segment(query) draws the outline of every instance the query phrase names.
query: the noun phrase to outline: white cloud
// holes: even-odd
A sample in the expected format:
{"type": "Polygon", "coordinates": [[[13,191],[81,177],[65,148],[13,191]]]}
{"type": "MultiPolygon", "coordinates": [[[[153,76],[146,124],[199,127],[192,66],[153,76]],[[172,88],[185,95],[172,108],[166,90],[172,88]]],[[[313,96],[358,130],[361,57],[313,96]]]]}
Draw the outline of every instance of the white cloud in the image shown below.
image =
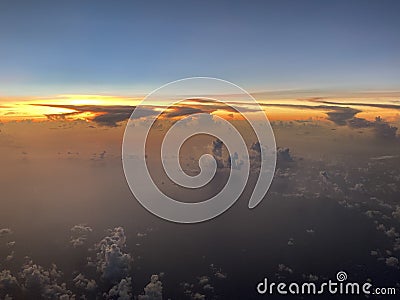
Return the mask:
{"type": "Polygon", "coordinates": [[[101,273],[102,277],[106,280],[112,282],[117,282],[126,277],[130,271],[133,260],[130,254],[122,252],[126,245],[126,238],[123,227],[118,227],[113,230],[109,231],[109,235],[102,239],[99,243],[95,245],[96,257],[96,263],[97,271],[101,273]]]}
{"type": "Polygon", "coordinates": [[[161,281],[159,281],[159,276],[157,275],[153,275],[152,274],[151,279],[150,283],[144,288],[145,295],[139,295],[138,299],[141,300],[162,300],[162,289],[163,289],[161,281]]]}
{"type": "Polygon", "coordinates": [[[387,258],[385,262],[386,262],[386,265],[393,267],[394,267],[398,266],[399,262],[399,261],[396,257],[390,256],[392,257],[387,258]]]}
{"type": "Polygon", "coordinates": [[[110,300],[112,299],[125,300],[129,300],[133,299],[132,288],[132,281],[130,277],[126,277],[128,278],[121,279],[121,281],[110,289],[108,293],[103,293],[104,299],[110,300]]]}

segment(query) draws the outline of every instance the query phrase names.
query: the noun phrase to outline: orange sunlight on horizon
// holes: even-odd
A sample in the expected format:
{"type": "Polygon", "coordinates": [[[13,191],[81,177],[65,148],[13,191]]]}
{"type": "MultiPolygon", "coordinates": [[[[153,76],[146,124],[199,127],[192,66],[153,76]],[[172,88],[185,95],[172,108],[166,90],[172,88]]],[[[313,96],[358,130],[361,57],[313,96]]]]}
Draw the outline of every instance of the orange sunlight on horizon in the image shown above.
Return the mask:
{"type": "MultiPolygon", "coordinates": [[[[64,94],[51,97],[30,97],[25,98],[11,97],[0,97],[0,122],[20,121],[25,120],[40,121],[60,119],[67,120],[82,120],[90,122],[93,118],[108,113],[97,110],[91,110],[90,107],[125,106],[134,106],[140,103],[143,97],[134,97],[103,95],[64,94]],[[86,110],[79,110],[79,107],[86,107],[86,110]]],[[[358,111],[357,116],[372,121],[375,117],[380,116],[388,121],[395,122],[400,120],[399,109],[374,107],[362,105],[368,103],[391,104],[394,102],[392,97],[379,97],[375,98],[376,101],[369,99],[356,97],[352,98],[325,98],[319,103],[318,98],[298,99],[269,99],[264,102],[259,100],[259,102],[270,121],[280,120],[284,121],[297,120],[326,120],[328,112],[332,111],[331,107],[335,107],[352,108],[358,111]],[[331,101],[331,103],[324,103],[323,101],[331,101]]],[[[229,119],[242,119],[239,115],[223,109],[218,109],[210,113],[216,114],[229,119]]],[[[163,109],[162,101],[153,104],[155,110],[163,109]]],[[[201,106],[208,107],[213,105],[208,103],[203,103],[194,101],[195,106],[201,106]]],[[[248,116],[257,119],[257,113],[249,112],[248,116]]],[[[251,109],[251,105],[243,103],[243,107],[251,109]]],[[[190,106],[192,104],[188,103],[186,105],[190,106]]]]}

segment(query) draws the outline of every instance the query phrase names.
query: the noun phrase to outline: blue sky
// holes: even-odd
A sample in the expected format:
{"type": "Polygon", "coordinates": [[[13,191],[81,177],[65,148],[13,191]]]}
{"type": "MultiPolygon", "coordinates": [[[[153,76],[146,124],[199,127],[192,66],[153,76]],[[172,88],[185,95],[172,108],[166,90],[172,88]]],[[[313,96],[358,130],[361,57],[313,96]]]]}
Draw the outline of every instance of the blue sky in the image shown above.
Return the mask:
{"type": "Polygon", "coordinates": [[[252,2],[224,1],[158,1],[33,1],[14,1],[6,0],[0,2],[0,95],[44,95],[68,93],[104,93],[125,94],[144,93],[167,82],[190,76],[209,76],[222,78],[236,83],[251,91],[258,91],[282,89],[344,89],[367,90],[398,90],[400,86],[400,1],[256,1],[252,2]]]}

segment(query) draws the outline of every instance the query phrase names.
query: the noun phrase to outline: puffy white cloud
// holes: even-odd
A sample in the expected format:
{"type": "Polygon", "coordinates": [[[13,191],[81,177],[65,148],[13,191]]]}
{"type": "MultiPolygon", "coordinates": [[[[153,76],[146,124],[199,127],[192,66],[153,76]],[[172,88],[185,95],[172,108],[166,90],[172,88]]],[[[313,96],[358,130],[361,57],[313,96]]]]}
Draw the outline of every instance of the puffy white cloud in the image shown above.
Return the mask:
{"type": "Polygon", "coordinates": [[[151,279],[150,283],[144,288],[145,295],[139,295],[138,299],[141,300],[162,300],[162,291],[163,287],[158,275],[153,275],[152,274],[151,279]]]}
{"type": "Polygon", "coordinates": [[[70,229],[71,233],[71,238],[70,242],[73,246],[74,247],[78,247],[83,245],[87,239],[87,235],[93,231],[92,228],[83,224],[79,224],[74,226],[70,229]]]}
{"type": "Polygon", "coordinates": [[[103,293],[104,299],[110,300],[112,299],[125,300],[129,300],[133,299],[132,288],[132,281],[130,277],[126,277],[128,278],[121,279],[121,281],[110,289],[108,293],[103,293]]]}
{"type": "Polygon", "coordinates": [[[394,267],[398,266],[399,262],[399,261],[396,257],[390,256],[392,257],[386,258],[386,265],[393,267],[394,267]]]}
{"type": "Polygon", "coordinates": [[[385,234],[389,237],[394,238],[399,236],[399,235],[398,231],[397,233],[394,227],[391,227],[390,229],[385,232],[385,234]]]}
{"type": "Polygon", "coordinates": [[[32,260],[28,260],[23,266],[20,276],[22,280],[22,288],[33,295],[40,295],[47,299],[74,299],[74,295],[71,291],[67,289],[66,284],[64,283],[59,284],[58,281],[61,277],[62,273],[58,270],[56,265],[54,263],[50,269],[46,269],[39,265],[34,264],[32,260]]]}
{"type": "Polygon", "coordinates": [[[201,276],[199,279],[199,283],[200,285],[204,285],[210,282],[210,278],[207,276],[201,276]]]}
{"type": "Polygon", "coordinates": [[[198,293],[196,293],[192,295],[191,298],[193,300],[205,300],[206,298],[206,296],[202,294],[198,293]]]}
{"type": "Polygon", "coordinates": [[[122,252],[126,245],[126,238],[123,227],[118,227],[113,230],[109,231],[109,235],[102,239],[99,243],[95,245],[96,257],[96,263],[97,271],[101,273],[103,278],[108,281],[113,282],[118,282],[123,278],[127,277],[132,265],[133,259],[130,254],[122,252]]]}
{"type": "Polygon", "coordinates": [[[17,286],[18,286],[18,282],[16,278],[11,274],[10,270],[4,270],[0,272],[0,291],[8,291],[13,288],[17,286]]]}
{"type": "Polygon", "coordinates": [[[83,290],[92,292],[96,290],[97,289],[97,285],[95,280],[91,279],[87,279],[84,275],[80,273],[80,274],[76,276],[73,280],[75,286],[80,289],[83,290]]]}

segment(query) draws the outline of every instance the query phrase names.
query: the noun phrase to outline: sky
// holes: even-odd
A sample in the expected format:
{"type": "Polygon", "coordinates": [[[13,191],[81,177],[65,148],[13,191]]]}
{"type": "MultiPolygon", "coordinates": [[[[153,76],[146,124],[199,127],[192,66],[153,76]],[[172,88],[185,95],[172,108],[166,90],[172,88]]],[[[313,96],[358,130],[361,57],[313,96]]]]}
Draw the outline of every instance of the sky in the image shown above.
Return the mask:
{"type": "Polygon", "coordinates": [[[238,3],[229,1],[210,2],[196,1],[139,1],[7,1],[0,2],[0,96],[43,96],[63,94],[98,94],[131,95],[145,94],[163,84],[181,78],[195,76],[208,76],[226,79],[253,91],[304,89],[330,90],[398,90],[400,74],[400,20],[398,16],[400,5],[399,1],[260,1],[238,3]]]}
{"type": "MultiPolygon", "coordinates": [[[[319,282],[336,278],[337,271],[347,271],[350,281],[371,283],[383,287],[400,286],[400,33],[400,1],[180,1],[38,1],[0,0],[0,211],[0,299],[22,299],[61,298],[114,299],[117,291],[120,298],[162,299],[256,299],[256,284],[267,276],[270,282],[319,282]],[[178,123],[185,129],[223,128],[219,116],[236,128],[246,144],[251,169],[248,184],[237,203],[218,218],[195,225],[168,222],[151,214],[135,199],[124,174],[122,151],[125,128],[136,138],[131,145],[141,145],[143,132],[157,116],[146,141],[145,157],[152,180],[162,192],[179,201],[194,202],[210,199],[224,188],[229,170],[243,166],[238,150],[231,154],[223,141],[230,138],[198,134],[186,140],[177,155],[162,148],[168,132],[178,123]],[[277,161],[273,182],[265,198],[254,210],[247,207],[261,170],[262,147],[245,116],[256,126],[265,124],[260,108],[266,113],[273,130],[276,141],[266,149],[276,151],[277,161]],[[212,155],[217,163],[217,173],[210,183],[199,189],[185,188],[173,182],[161,164],[161,158],[180,160],[176,168],[191,176],[201,172],[199,161],[204,154],[212,155]],[[150,103],[139,104],[148,93],[169,82],[192,76],[218,77],[236,84],[250,93],[257,101],[231,87],[222,94],[206,80],[207,94],[196,95],[195,85],[186,85],[170,98],[171,90],[162,88],[148,98],[150,103]],[[179,98],[185,100],[170,106],[164,103],[179,98]]],[[[181,130],[171,142],[178,146],[181,130]]]]}

